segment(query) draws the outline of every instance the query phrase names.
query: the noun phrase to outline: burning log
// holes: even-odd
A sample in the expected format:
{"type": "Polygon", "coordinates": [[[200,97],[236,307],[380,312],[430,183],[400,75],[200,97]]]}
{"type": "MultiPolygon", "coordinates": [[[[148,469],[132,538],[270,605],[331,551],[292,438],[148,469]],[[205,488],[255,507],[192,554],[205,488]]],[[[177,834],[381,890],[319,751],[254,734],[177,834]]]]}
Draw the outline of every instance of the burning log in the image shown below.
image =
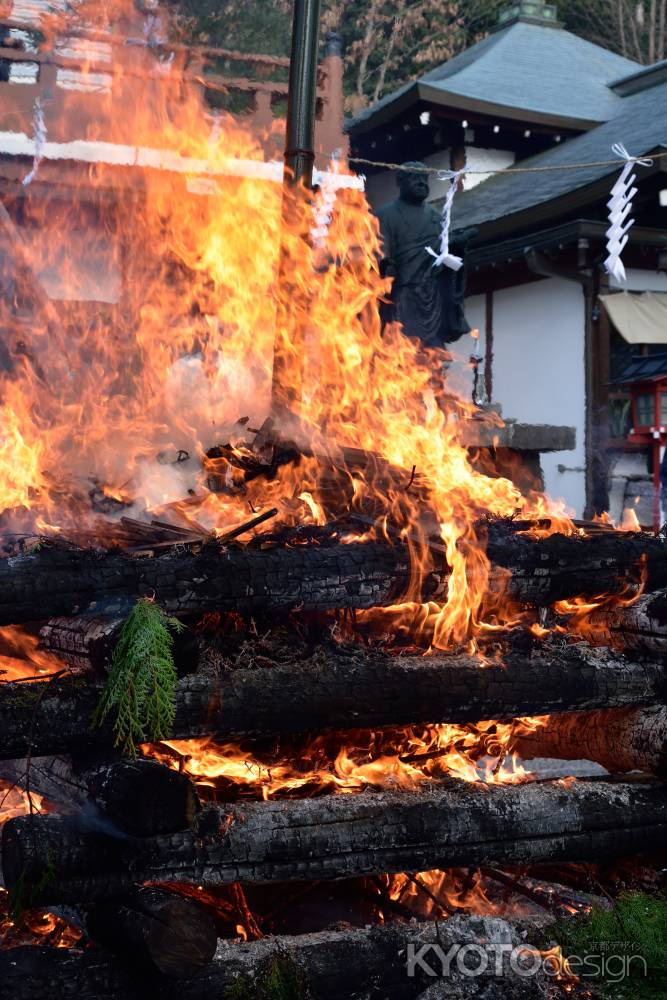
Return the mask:
{"type": "MultiPolygon", "coordinates": [[[[202,1000],[230,995],[258,995],[260,986],[273,971],[282,970],[303,984],[304,994],[327,1000],[377,993],[401,1000],[410,1000],[433,979],[419,963],[414,966],[414,977],[408,977],[408,949],[423,953],[428,966],[442,973],[442,961],[430,946],[439,946],[445,954],[455,945],[474,944],[489,948],[488,977],[481,977],[484,984],[495,975],[497,946],[506,946],[502,972],[503,990],[516,972],[509,968],[510,947],[526,943],[526,935],[540,936],[541,926],[533,919],[524,930],[522,923],[492,917],[456,916],[444,922],[400,923],[289,936],[271,937],[247,943],[220,940],[214,961],[192,979],[175,982],[162,978],[152,991],[98,949],[75,950],[23,947],[0,953],[0,981],[14,1000],[106,1000],[139,1000],[144,996],[158,995],[164,1000],[202,1000]]],[[[480,976],[456,977],[456,996],[463,1000],[480,997],[480,976]]],[[[541,997],[541,981],[536,977],[518,976],[523,1000],[541,997]]],[[[448,990],[455,981],[448,977],[448,990]]]]}
{"type": "Polygon", "coordinates": [[[2,831],[2,861],[5,883],[10,890],[20,885],[32,891],[36,902],[91,900],[126,891],[136,882],[177,881],[212,884],[332,879],[374,873],[394,873],[490,863],[496,865],[566,860],[580,862],[658,849],[667,834],[667,787],[655,783],[573,779],[517,785],[486,785],[452,781],[433,784],[416,792],[380,792],[205,807],[189,830],[155,838],[116,837],[89,826],[82,816],[30,815],[8,820],[2,831]]]}
{"type": "Polygon", "coordinates": [[[613,710],[559,715],[549,718],[545,726],[534,732],[521,735],[512,748],[526,759],[544,757],[566,760],[578,760],[585,759],[597,762],[613,773],[637,771],[663,776],[667,773],[667,709],[661,706],[637,710],[613,710]]]}
{"type": "Polygon", "coordinates": [[[142,887],[125,898],[100,902],[89,911],[86,920],[86,929],[93,940],[99,942],[121,958],[122,962],[140,970],[147,970],[178,979],[192,977],[210,963],[216,953],[217,931],[213,917],[198,903],[154,887],[142,887]]]}
{"type": "Polygon", "coordinates": [[[596,642],[618,648],[656,654],[664,654],[667,650],[667,590],[661,590],[656,592],[644,594],[633,604],[608,607],[604,606],[585,616],[580,623],[575,619],[572,627],[580,630],[596,642]]]}
{"type": "Polygon", "coordinates": [[[194,786],[187,776],[149,760],[121,761],[106,765],[77,768],[67,758],[51,757],[3,762],[0,768],[2,778],[38,793],[58,805],[77,811],[91,804],[120,830],[136,836],[166,834],[189,828],[201,806],[194,786]]]}
{"type": "Polygon", "coordinates": [[[638,577],[642,568],[646,576],[646,588],[651,591],[667,585],[667,542],[664,538],[641,533],[599,532],[585,537],[556,534],[538,540],[525,533],[512,533],[504,530],[502,522],[490,526],[487,554],[493,564],[511,571],[508,593],[519,601],[546,606],[554,601],[583,594],[617,593],[627,582],[631,573],[638,577]]]}
{"type": "MultiPolygon", "coordinates": [[[[171,738],[178,739],[210,735],[224,741],[271,734],[381,727],[440,722],[456,723],[567,711],[644,706],[663,699],[666,671],[659,663],[634,663],[609,650],[547,642],[534,654],[511,650],[501,663],[481,667],[478,658],[463,655],[395,656],[358,647],[322,646],[309,659],[258,669],[237,668],[217,674],[206,669],[207,653],[202,654],[201,673],[181,678],[177,691],[176,712],[171,738]]],[[[102,683],[82,677],[59,676],[52,681],[0,684],[0,759],[50,755],[112,745],[114,737],[110,728],[92,729],[90,721],[101,696],[102,683]]]]}
{"type": "MultiPolygon", "coordinates": [[[[411,577],[410,555],[406,546],[382,543],[306,546],[265,551],[248,549],[221,550],[216,544],[203,545],[200,552],[171,551],[161,556],[136,558],[121,552],[44,548],[0,562],[0,625],[34,621],[36,613],[45,618],[87,611],[124,614],[138,597],[153,595],[168,612],[180,614],[227,610],[250,614],[301,607],[305,609],[364,608],[391,605],[407,593],[411,577]]],[[[511,572],[511,580],[503,576],[498,585],[516,600],[544,605],[575,594],[618,590],[644,559],[649,588],[667,585],[667,540],[657,536],[599,533],[587,538],[554,535],[541,540],[510,530],[501,523],[488,525],[487,554],[492,563],[511,572]]],[[[422,581],[422,600],[434,596],[441,589],[447,571],[441,544],[432,545],[436,570],[422,581]]]]}

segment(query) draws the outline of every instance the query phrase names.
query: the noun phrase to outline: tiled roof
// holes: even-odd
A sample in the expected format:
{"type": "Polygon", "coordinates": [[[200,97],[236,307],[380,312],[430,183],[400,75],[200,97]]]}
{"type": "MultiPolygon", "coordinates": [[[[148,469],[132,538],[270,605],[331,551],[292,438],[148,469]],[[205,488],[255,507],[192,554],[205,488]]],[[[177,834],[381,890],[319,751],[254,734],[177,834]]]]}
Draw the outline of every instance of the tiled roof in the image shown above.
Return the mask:
{"type": "Polygon", "coordinates": [[[414,100],[430,100],[450,107],[481,105],[490,112],[495,108],[506,117],[520,117],[520,112],[538,114],[548,119],[579,121],[583,127],[606,120],[613,115],[621,99],[610,87],[611,83],[640,69],[638,64],[587,41],[555,25],[543,25],[520,19],[507,27],[493,33],[472,47],[413,82],[406,85],[363,112],[349,124],[349,132],[366,131],[380,114],[388,111],[413,89],[414,100]]]}
{"type": "MultiPolygon", "coordinates": [[[[613,160],[612,145],[619,142],[624,144],[631,155],[639,156],[663,146],[667,147],[667,81],[659,85],[620,100],[617,112],[612,119],[587,132],[534,157],[521,161],[520,167],[540,167],[613,160]]],[[[571,171],[555,171],[528,175],[520,173],[501,173],[459,197],[454,203],[453,224],[454,229],[481,224],[512,215],[577,190],[618,171],[614,166],[590,167],[571,171]]],[[[641,180],[641,166],[638,171],[641,180]]]]}
{"type": "Polygon", "coordinates": [[[667,374],[667,352],[648,356],[634,356],[629,364],[613,382],[613,384],[624,384],[630,382],[636,382],[647,381],[662,377],[667,374]]]}

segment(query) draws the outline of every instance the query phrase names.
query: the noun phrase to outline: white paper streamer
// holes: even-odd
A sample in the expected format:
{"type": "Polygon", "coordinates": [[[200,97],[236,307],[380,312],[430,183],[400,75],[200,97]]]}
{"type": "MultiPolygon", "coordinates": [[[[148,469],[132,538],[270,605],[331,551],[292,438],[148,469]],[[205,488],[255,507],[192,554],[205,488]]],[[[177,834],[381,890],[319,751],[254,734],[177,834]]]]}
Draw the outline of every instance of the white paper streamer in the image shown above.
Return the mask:
{"type": "Polygon", "coordinates": [[[427,253],[434,257],[433,267],[445,266],[457,272],[463,265],[463,259],[449,252],[449,235],[453,202],[461,176],[466,172],[462,169],[455,172],[448,172],[442,175],[452,178],[443,207],[442,216],[442,229],[440,243],[440,251],[438,255],[429,245],[425,248],[427,253]]]}
{"type": "Polygon", "coordinates": [[[43,108],[40,97],[37,97],[35,101],[33,115],[34,150],[33,163],[31,170],[23,180],[22,184],[27,187],[35,177],[39,166],[43,157],[43,153],[47,138],[47,133],[43,108]]]}
{"type": "Polygon", "coordinates": [[[320,184],[320,190],[313,209],[313,225],[310,230],[311,239],[314,247],[321,249],[325,248],[330,226],[332,221],[337,199],[339,163],[337,157],[333,157],[330,170],[323,174],[320,184]]]}
{"type": "Polygon", "coordinates": [[[626,161],[621,174],[612,189],[608,204],[610,225],[606,233],[608,255],[605,261],[605,270],[619,283],[626,283],[626,273],[621,257],[629,238],[629,232],[635,221],[630,215],[632,211],[632,202],[638,190],[634,185],[637,176],[633,172],[635,165],[650,166],[653,162],[649,159],[633,159],[622,144],[613,144],[612,152],[626,161]]]}

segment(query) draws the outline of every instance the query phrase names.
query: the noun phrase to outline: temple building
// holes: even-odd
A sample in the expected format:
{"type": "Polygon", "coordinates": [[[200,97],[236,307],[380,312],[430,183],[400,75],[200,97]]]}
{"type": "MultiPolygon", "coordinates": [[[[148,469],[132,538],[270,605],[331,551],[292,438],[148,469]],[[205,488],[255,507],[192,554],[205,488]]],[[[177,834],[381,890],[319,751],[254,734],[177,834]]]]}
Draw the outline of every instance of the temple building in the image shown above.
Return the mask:
{"type": "MultiPolygon", "coordinates": [[[[524,0],[502,14],[496,30],[472,48],[371,106],[348,125],[353,155],[389,164],[418,159],[440,169],[467,167],[463,191],[454,202],[453,227],[480,230],[467,253],[468,281],[467,317],[480,331],[487,393],[509,416],[527,424],[570,425],[576,427],[576,449],[542,455],[546,492],[562,499],[581,517],[608,510],[619,519],[624,506],[636,504],[641,523],[652,524],[653,450],[643,447],[632,433],[629,387],[617,381],[633,355],[664,352],[667,341],[667,156],[637,167],[632,229],[623,256],[628,283],[617,284],[605,272],[608,201],[623,162],[611,148],[621,142],[632,156],[650,157],[667,151],[667,61],[645,68],[565,31],[552,5],[524,0]],[[534,169],[533,173],[507,171],[513,166],[534,169]]],[[[368,197],[376,210],[396,196],[393,171],[365,166],[368,197]]],[[[430,198],[440,205],[448,181],[433,178],[430,198]]],[[[467,370],[470,343],[458,345],[462,371],[467,370]]]]}

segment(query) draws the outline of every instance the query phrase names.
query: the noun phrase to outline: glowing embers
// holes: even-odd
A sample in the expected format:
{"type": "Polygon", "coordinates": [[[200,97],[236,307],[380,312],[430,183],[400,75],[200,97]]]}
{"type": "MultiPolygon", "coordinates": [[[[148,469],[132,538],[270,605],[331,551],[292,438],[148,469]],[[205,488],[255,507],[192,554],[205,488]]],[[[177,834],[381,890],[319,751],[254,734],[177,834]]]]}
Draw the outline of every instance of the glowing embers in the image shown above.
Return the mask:
{"type": "Polygon", "coordinates": [[[38,636],[20,626],[0,627],[0,683],[21,680],[35,680],[44,679],[67,668],[66,665],[52,653],[40,647],[38,636]]]}
{"type": "Polygon", "coordinates": [[[23,910],[20,914],[13,911],[9,893],[0,887],[0,949],[9,949],[26,945],[45,946],[60,948],[72,948],[81,940],[82,932],[61,917],[39,908],[23,910]]]}
{"type": "Polygon", "coordinates": [[[42,807],[42,796],[34,792],[28,793],[21,788],[0,780],[0,826],[8,820],[14,817],[24,815],[32,811],[39,812],[42,807]]]}
{"type": "MultiPolygon", "coordinates": [[[[77,943],[81,937],[81,932],[61,918],[40,908],[30,909],[25,900],[10,896],[4,888],[0,887],[0,948],[5,949],[28,944],[67,948],[77,943]]],[[[13,785],[0,781],[0,828],[9,819],[26,814],[32,811],[39,812],[43,810],[43,797],[33,792],[29,793],[13,785]]]]}
{"type": "Polygon", "coordinates": [[[537,877],[520,869],[453,868],[340,880],[328,883],[306,882],[301,885],[281,884],[209,887],[184,883],[153,883],[177,894],[199,902],[216,916],[223,937],[250,940],[269,934],[293,934],[322,929],[341,920],[352,926],[401,921],[443,919],[459,914],[513,918],[567,917],[588,912],[592,905],[606,904],[584,870],[579,872],[574,864],[554,872],[553,878],[567,878],[567,883],[553,881],[546,869],[537,877]]]}

